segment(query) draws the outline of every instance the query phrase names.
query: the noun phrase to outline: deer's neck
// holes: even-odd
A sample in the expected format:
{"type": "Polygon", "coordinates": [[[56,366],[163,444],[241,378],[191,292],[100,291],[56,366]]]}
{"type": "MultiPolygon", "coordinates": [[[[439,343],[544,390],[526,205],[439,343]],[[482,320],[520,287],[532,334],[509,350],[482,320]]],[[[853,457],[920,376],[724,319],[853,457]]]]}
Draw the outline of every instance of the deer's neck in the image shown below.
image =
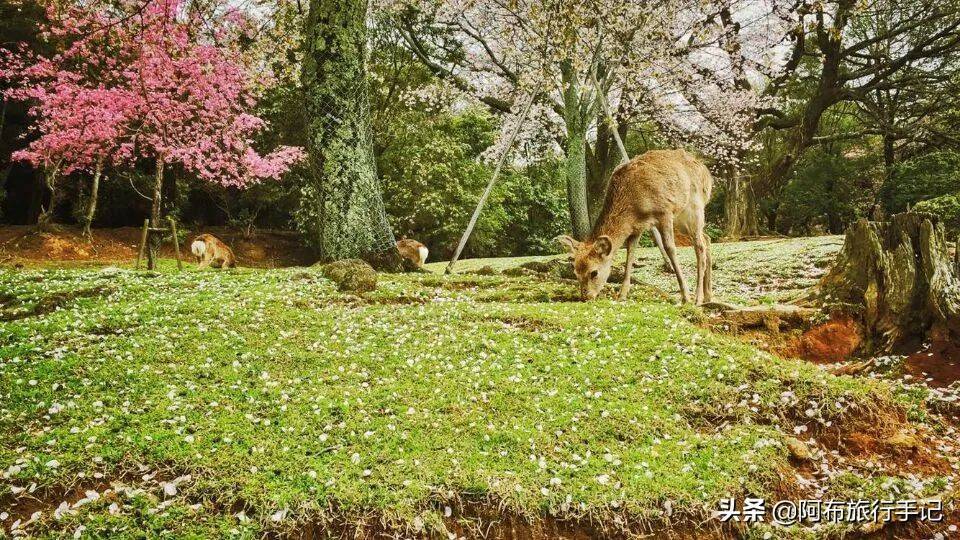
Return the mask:
{"type": "Polygon", "coordinates": [[[601,216],[601,220],[597,224],[590,236],[589,240],[594,241],[601,236],[609,236],[615,250],[621,247],[632,232],[632,225],[625,219],[621,219],[621,216],[609,214],[605,216],[601,216]]]}

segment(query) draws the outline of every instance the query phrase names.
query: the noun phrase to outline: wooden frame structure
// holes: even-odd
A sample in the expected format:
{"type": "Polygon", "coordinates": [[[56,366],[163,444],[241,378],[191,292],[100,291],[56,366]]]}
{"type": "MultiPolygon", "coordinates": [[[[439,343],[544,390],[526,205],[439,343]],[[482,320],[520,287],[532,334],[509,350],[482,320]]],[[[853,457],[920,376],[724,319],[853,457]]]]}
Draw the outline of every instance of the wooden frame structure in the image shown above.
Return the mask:
{"type": "Polygon", "coordinates": [[[164,235],[168,233],[171,235],[177,262],[178,272],[183,270],[176,224],[173,218],[169,216],[167,218],[169,225],[168,227],[162,227],[150,226],[150,219],[145,219],[142,229],[141,238],[135,269],[140,269],[142,259],[146,256],[147,262],[147,269],[152,270],[156,268],[156,261],[154,258],[154,251],[147,248],[152,235],[160,235],[160,239],[158,243],[162,241],[164,235]]]}

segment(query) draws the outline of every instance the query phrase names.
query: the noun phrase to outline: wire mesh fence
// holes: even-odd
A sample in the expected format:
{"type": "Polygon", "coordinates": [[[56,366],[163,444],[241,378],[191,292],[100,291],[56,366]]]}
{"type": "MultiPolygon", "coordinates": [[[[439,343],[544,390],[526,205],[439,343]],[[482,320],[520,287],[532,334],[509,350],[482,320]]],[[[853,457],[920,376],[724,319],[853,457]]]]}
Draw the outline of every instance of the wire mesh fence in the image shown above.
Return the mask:
{"type": "Polygon", "coordinates": [[[310,120],[311,152],[311,179],[302,187],[301,223],[306,225],[308,234],[318,246],[325,259],[334,259],[360,257],[395,249],[395,237],[384,207],[383,188],[379,179],[372,143],[372,132],[369,115],[369,86],[364,77],[344,77],[325,84],[325,91],[311,93],[306,101],[308,110],[304,111],[310,120]]]}

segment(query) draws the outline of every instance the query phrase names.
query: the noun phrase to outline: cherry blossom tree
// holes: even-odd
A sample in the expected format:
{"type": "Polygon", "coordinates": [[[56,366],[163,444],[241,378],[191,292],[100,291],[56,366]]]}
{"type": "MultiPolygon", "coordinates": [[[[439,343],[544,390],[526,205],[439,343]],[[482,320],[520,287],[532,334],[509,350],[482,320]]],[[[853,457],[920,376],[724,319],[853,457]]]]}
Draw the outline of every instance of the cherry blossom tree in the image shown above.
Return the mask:
{"type": "Polygon", "coordinates": [[[677,144],[692,145],[720,164],[734,164],[743,159],[752,139],[755,111],[764,104],[762,80],[783,60],[770,53],[787,33],[776,0],[669,0],[665,2],[627,2],[608,0],[575,3],[550,0],[524,0],[506,3],[498,0],[462,0],[453,2],[391,1],[405,44],[435,74],[509,118],[520,94],[533,93],[539,97],[541,132],[552,133],[564,156],[572,230],[580,237],[588,233],[601,207],[609,174],[621,157],[610,149],[611,126],[607,125],[599,105],[601,95],[611,104],[623,135],[628,123],[653,122],[677,144]]]}
{"type": "Polygon", "coordinates": [[[50,222],[59,199],[58,179],[78,171],[92,172],[91,194],[84,224],[84,233],[89,237],[89,228],[94,214],[100,178],[107,160],[120,162],[129,157],[129,149],[121,149],[124,126],[132,110],[132,95],[121,87],[114,67],[117,59],[97,52],[107,47],[109,40],[116,38],[104,18],[94,11],[88,15],[70,7],[61,15],[51,6],[47,17],[53,22],[42,29],[43,35],[59,49],[58,54],[47,56],[34,56],[25,50],[0,59],[0,78],[19,83],[5,92],[5,97],[32,103],[29,112],[35,119],[33,130],[36,137],[26,148],[14,154],[12,158],[28,161],[44,171],[45,183],[50,195],[49,205],[41,214],[39,221],[43,225],[50,222]],[[81,35],[90,35],[89,39],[70,39],[81,35]]]}
{"type": "Polygon", "coordinates": [[[267,126],[263,120],[249,112],[256,106],[252,76],[236,46],[236,22],[243,22],[241,17],[225,17],[222,25],[211,28],[208,21],[175,0],[151,0],[143,4],[78,4],[58,13],[51,9],[48,36],[66,44],[57,54],[42,58],[14,57],[5,61],[4,77],[19,77],[21,84],[9,93],[11,97],[31,100],[38,139],[19,156],[45,168],[48,178],[75,170],[92,170],[96,184],[107,159],[116,164],[142,159],[154,160],[156,170],[150,221],[159,224],[164,168],[176,162],[202,180],[241,188],[264,179],[279,177],[304,156],[298,147],[280,147],[263,156],[253,148],[254,136],[267,126]]]}

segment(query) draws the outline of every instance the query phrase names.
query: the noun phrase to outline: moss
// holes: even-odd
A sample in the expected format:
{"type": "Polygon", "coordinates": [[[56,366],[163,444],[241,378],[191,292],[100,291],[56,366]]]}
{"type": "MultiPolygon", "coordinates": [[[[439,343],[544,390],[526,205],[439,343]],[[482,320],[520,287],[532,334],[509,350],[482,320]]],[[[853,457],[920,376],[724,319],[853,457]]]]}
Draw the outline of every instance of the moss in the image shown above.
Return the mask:
{"type": "Polygon", "coordinates": [[[336,284],[339,290],[343,292],[360,293],[374,291],[377,285],[377,273],[369,264],[362,260],[356,259],[346,259],[323,265],[322,274],[336,284]]]}

